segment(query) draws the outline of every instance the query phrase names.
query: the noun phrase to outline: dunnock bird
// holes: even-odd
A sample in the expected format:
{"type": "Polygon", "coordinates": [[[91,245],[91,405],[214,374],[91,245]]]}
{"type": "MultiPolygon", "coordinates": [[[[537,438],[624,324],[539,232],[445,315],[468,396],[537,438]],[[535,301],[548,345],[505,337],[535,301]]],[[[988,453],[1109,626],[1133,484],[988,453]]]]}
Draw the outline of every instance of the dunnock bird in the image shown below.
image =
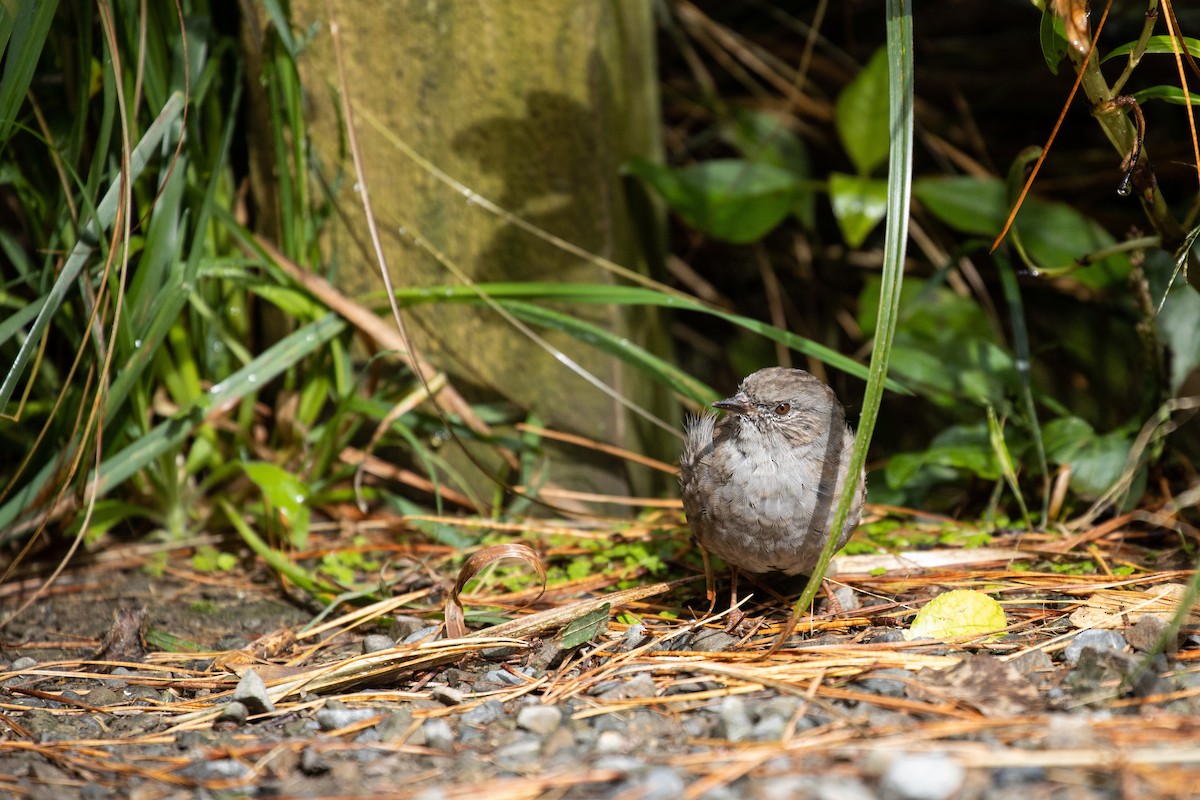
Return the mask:
{"type": "Polygon", "coordinates": [[[735,603],[737,570],[755,574],[783,573],[790,576],[811,571],[830,534],[832,518],[841,493],[850,485],[855,495],[843,529],[838,532],[839,547],[845,543],[861,518],[865,494],[865,472],[848,481],[849,462],[855,436],[846,423],[844,410],[831,388],[805,370],[775,367],[760,370],[745,378],[735,395],[712,405],[729,413],[719,420],[712,412],[688,419],[681,459],[681,489],[687,520],[701,547],[723,559],[733,569],[735,603]]]}

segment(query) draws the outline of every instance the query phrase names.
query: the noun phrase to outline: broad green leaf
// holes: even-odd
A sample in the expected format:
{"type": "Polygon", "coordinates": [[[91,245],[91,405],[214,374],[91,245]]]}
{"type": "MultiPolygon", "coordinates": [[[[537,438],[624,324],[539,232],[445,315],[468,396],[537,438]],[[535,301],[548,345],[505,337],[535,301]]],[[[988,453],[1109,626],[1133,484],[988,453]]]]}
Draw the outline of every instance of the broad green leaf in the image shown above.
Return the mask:
{"type": "Polygon", "coordinates": [[[1144,103],[1149,100],[1161,100],[1170,104],[1183,105],[1189,103],[1194,106],[1200,105],[1200,93],[1190,92],[1187,100],[1185,100],[1183,92],[1179,87],[1171,85],[1156,85],[1133,93],[1133,97],[1140,103],[1144,103]]]}
{"type": "MultiPolygon", "coordinates": [[[[724,127],[721,136],[738,149],[742,156],[751,161],[765,163],[786,170],[800,181],[807,182],[812,178],[811,164],[807,147],[802,139],[790,130],[784,121],[770,113],[749,110],[737,112],[732,123],[724,127]]],[[[802,184],[800,193],[791,210],[808,230],[815,229],[816,195],[802,184]]]]}
{"type": "Polygon", "coordinates": [[[1051,73],[1057,75],[1059,65],[1068,52],[1069,45],[1066,40],[1061,17],[1054,13],[1048,2],[1043,10],[1039,30],[1040,44],[1045,61],[1051,73]]]}
{"type": "MultiPolygon", "coordinates": [[[[1172,43],[1172,37],[1164,35],[1150,36],[1143,53],[1150,54],[1175,54],[1175,48],[1172,43]]],[[[1104,57],[1101,64],[1113,58],[1128,54],[1133,51],[1137,43],[1135,40],[1115,48],[1104,57]]],[[[1200,58],[1200,39],[1188,37],[1183,37],[1184,44],[1188,52],[1194,57],[1200,58]]]]}
{"type": "Polygon", "coordinates": [[[786,170],[768,164],[736,159],[713,160],[677,169],[639,158],[628,162],[626,169],[646,181],[661,194],[673,210],[692,226],[714,238],[736,244],[757,241],[787,216],[801,191],[798,179],[786,170]]]}
{"type": "Polygon", "coordinates": [[[565,626],[560,636],[560,642],[563,649],[568,650],[586,643],[602,632],[607,629],[610,615],[610,605],[606,603],[599,608],[573,620],[565,626]]]}
{"type": "Polygon", "coordinates": [[[1094,430],[1090,424],[1078,417],[1064,417],[1047,422],[1043,429],[1043,439],[1047,458],[1056,463],[1066,463],[1094,438],[1094,430]]]}
{"type": "MultiPolygon", "coordinates": [[[[1079,262],[1091,253],[1115,245],[1115,239],[1097,223],[1066,204],[1027,197],[1014,223],[1029,256],[1042,272],[1055,273],[1074,270],[1073,277],[1088,286],[1101,287],[1123,280],[1131,268],[1127,257],[1113,255],[1084,267],[1079,262]]],[[[951,227],[967,233],[992,237],[1001,231],[1010,209],[1004,182],[998,179],[957,176],[942,178],[926,178],[914,182],[914,195],[929,211],[951,227]]]]}
{"type": "Polygon", "coordinates": [[[887,181],[852,176],[842,173],[832,173],[829,178],[829,190],[833,212],[848,246],[852,248],[860,247],[871,232],[886,215],[887,207],[887,181]]]}
{"type": "Polygon", "coordinates": [[[1087,422],[1074,416],[1052,420],[1043,429],[1047,460],[1057,464],[1066,464],[1071,468],[1070,487],[1073,492],[1087,499],[1094,499],[1110,488],[1121,476],[1132,444],[1126,434],[1119,432],[1098,436],[1087,422]]]}
{"type": "Polygon", "coordinates": [[[1197,334],[1200,329],[1200,293],[1187,284],[1176,288],[1168,294],[1156,319],[1159,335],[1170,350],[1170,387],[1173,394],[1177,392],[1186,378],[1200,363],[1200,338],[1197,334]]]}
{"type": "Polygon", "coordinates": [[[1121,476],[1132,444],[1128,437],[1121,433],[1111,433],[1096,438],[1079,450],[1069,461],[1072,470],[1069,487],[1077,494],[1088,499],[1096,498],[1114,485],[1121,476]]]}
{"type": "Polygon", "coordinates": [[[290,529],[290,542],[297,547],[303,547],[307,540],[310,516],[307,502],[310,492],[306,484],[291,473],[272,463],[266,462],[244,462],[243,467],[246,474],[261,490],[265,498],[280,514],[290,529]]]}
{"type": "Polygon", "coordinates": [[[919,452],[898,454],[889,459],[885,475],[888,486],[894,489],[903,487],[914,481],[917,473],[930,467],[948,468],[965,471],[986,480],[995,480],[1001,476],[1000,466],[985,427],[980,425],[966,426],[952,426],[936,436],[927,449],[919,452]]]}
{"type": "Polygon", "coordinates": [[[890,138],[888,123],[888,70],[886,49],[880,48],[855,78],[839,95],[835,108],[835,124],[840,140],[860,176],[866,176],[882,164],[888,157],[890,138]]]}

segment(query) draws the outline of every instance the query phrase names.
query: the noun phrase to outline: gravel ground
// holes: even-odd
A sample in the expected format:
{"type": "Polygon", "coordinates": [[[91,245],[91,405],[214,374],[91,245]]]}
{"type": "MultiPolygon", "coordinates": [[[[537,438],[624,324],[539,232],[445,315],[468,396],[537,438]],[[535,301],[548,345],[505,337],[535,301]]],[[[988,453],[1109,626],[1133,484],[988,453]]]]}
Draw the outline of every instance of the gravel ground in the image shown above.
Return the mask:
{"type": "MultiPolygon", "coordinates": [[[[969,650],[932,643],[901,643],[896,629],[877,626],[796,638],[781,652],[768,656],[769,636],[739,640],[719,628],[683,622],[612,626],[583,644],[565,649],[556,634],[504,652],[482,645],[450,663],[338,692],[295,692],[276,703],[269,688],[288,676],[287,656],[252,659],[247,654],[281,628],[300,629],[312,613],[280,601],[268,586],[252,591],[143,577],[133,571],[83,586],[66,581],[9,627],[0,670],[0,792],[32,798],[389,797],[813,798],[823,800],[981,798],[985,799],[1194,797],[1200,786],[1200,679],[1187,668],[1200,652],[1200,641],[1186,636],[1125,692],[1116,691],[1163,630],[1161,622],[1148,616],[1119,630],[1073,631],[1060,620],[1046,623],[1040,642],[1071,632],[1065,647],[1030,648],[1028,638],[969,650]],[[158,629],[218,644],[213,653],[138,656],[138,642],[158,629]],[[136,600],[149,612],[131,638],[110,613],[136,600]],[[84,663],[101,644],[107,661],[124,665],[84,663]]],[[[401,617],[385,633],[357,629],[336,634],[314,650],[317,663],[339,664],[363,653],[408,653],[436,646],[426,620],[401,617]]],[[[841,592],[841,606],[858,599],[841,592]]]]}

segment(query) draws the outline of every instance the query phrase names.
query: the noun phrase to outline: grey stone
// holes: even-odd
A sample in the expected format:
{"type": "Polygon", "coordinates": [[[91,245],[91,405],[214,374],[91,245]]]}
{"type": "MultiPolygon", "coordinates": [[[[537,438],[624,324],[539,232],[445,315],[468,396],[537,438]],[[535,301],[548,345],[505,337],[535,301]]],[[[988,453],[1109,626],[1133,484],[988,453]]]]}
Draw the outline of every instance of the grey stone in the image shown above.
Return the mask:
{"type": "Polygon", "coordinates": [[[336,708],[328,704],[316,713],[316,720],[321,729],[326,731],[337,730],[380,715],[381,711],[377,709],[363,708],[336,708]]]}
{"type": "Polygon", "coordinates": [[[362,653],[369,654],[389,650],[396,646],[396,641],[390,636],[379,634],[373,634],[365,637],[362,642],[362,653]]]}
{"type": "Polygon", "coordinates": [[[412,725],[414,715],[407,709],[401,709],[388,714],[376,727],[381,741],[390,743],[398,741],[407,734],[412,725]]]}
{"type": "MultiPolygon", "coordinates": [[[[1150,614],[1145,614],[1126,630],[1126,637],[1133,648],[1143,653],[1152,651],[1157,645],[1159,640],[1169,627],[1167,622],[1150,614]]],[[[1165,642],[1164,652],[1172,653],[1177,650],[1178,642],[1174,640],[1165,642]]]]}
{"type": "Polygon", "coordinates": [[[232,699],[243,704],[252,715],[273,712],[275,707],[269,697],[264,683],[254,670],[248,670],[241,678],[234,692],[232,699]]]}
{"type": "Polygon", "coordinates": [[[1055,668],[1053,660],[1042,650],[1033,650],[1022,654],[1008,663],[1015,668],[1018,672],[1027,677],[1036,678],[1050,672],[1055,668]]]}
{"type": "Polygon", "coordinates": [[[388,636],[393,642],[407,639],[412,633],[428,628],[428,623],[424,620],[417,617],[406,615],[398,615],[392,620],[389,630],[388,636]]]}
{"type": "Polygon", "coordinates": [[[897,697],[904,697],[907,687],[906,680],[910,679],[915,675],[912,671],[901,668],[883,668],[871,672],[869,677],[856,681],[863,690],[884,696],[897,697]]]}
{"type": "Polygon", "coordinates": [[[525,683],[521,676],[504,669],[493,669],[484,674],[482,679],[483,683],[519,686],[525,683]]]}
{"type": "Polygon", "coordinates": [[[1071,640],[1063,651],[1063,656],[1067,662],[1073,664],[1077,663],[1084,648],[1090,648],[1099,652],[1106,652],[1123,653],[1128,644],[1125,639],[1119,632],[1108,630],[1093,629],[1082,631],[1071,640]]]}
{"type": "Polygon", "coordinates": [[[196,762],[180,770],[180,774],[190,778],[202,780],[231,779],[237,779],[245,777],[251,773],[251,767],[235,759],[218,759],[209,761],[196,762]]]}
{"type": "Polygon", "coordinates": [[[880,780],[880,789],[884,797],[899,800],[947,800],[960,790],[965,782],[966,771],[961,763],[942,754],[930,753],[902,753],[896,755],[884,771],[880,780]]]}
{"type": "Polygon", "coordinates": [[[330,764],[320,751],[312,747],[306,747],[302,750],[299,762],[299,769],[306,775],[312,776],[327,773],[330,769],[330,764]]]}
{"type": "Polygon", "coordinates": [[[600,733],[595,742],[594,749],[596,753],[607,754],[623,753],[628,745],[627,737],[622,733],[617,730],[607,730],[600,733]]]}
{"type": "Polygon", "coordinates": [[[740,696],[734,695],[723,699],[718,712],[718,723],[714,732],[718,737],[733,742],[744,741],[750,737],[753,729],[753,724],[747,711],[745,699],[740,696]]]}
{"type": "Polygon", "coordinates": [[[618,700],[651,697],[656,695],[657,689],[650,674],[643,672],[625,680],[605,681],[595,687],[594,693],[603,700],[618,700]]]}
{"type": "Polygon", "coordinates": [[[402,639],[402,644],[412,644],[433,637],[438,631],[440,626],[436,625],[430,625],[414,631],[402,639]]]}
{"type": "Polygon", "coordinates": [[[839,586],[833,591],[834,599],[843,612],[855,611],[861,607],[861,602],[859,596],[851,586],[839,586]]]}
{"type": "Polygon", "coordinates": [[[444,719],[432,718],[426,720],[420,729],[424,734],[424,743],[431,748],[449,751],[453,749],[454,735],[451,725],[444,719]]]}
{"type": "Polygon", "coordinates": [[[244,724],[249,715],[249,710],[241,701],[233,701],[225,705],[220,714],[214,722],[214,725],[221,726],[239,726],[244,724]]]}
{"type": "Polygon", "coordinates": [[[7,671],[18,672],[24,671],[32,668],[38,665],[38,661],[34,658],[27,656],[23,656],[14,660],[7,671]]]}
{"type": "Polygon", "coordinates": [[[876,800],[876,795],[864,784],[859,779],[846,777],[848,778],[823,778],[818,781],[815,790],[816,800],[876,800]]]}
{"type": "Polygon", "coordinates": [[[686,788],[686,783],[677,769],[665,766],[655,766],[638,775],[629,777],[624,783],[625,791],[619,794],[635,796],[643,800],[676,800],[683,795],[686,788]]]}
{"type": "Polygon", "coordinates": [[[704,628],[694,636],[691,646],[693,650],[708,652],[723,652],[728,650],[740,640],[721,629],[704,628]]]}
{"type": "Polygon", "coordinates": [[[494,756],[498,762],[502,764],[509,761],[525,761],[540,758],[541,748],[541,742],[536,736],[522,735],[499,747],[494,752],[494,756]]]}
{"type": "Polygon", "coordinates": [[[460,705],[466,697],[462,691],[445,686],[438,685],[431,688],[431,697],[436,701],[446,706],[451,706],[460,705]]]}
{"type": "Polygon", "coordinates": [[[472,725],[486,725],[503,717],[505,713],[503,704],[496,700],[489,700],[462,713],[461,719],[464,723],[472,725]]]}
{"type": "Polygon", "coordinates": [[[541,736],[546,736],[558,728],[562,720],[562,713],[560,709],[554,706],[538,704],[523,707],[518,713],[517,720],[517,726],[541,736]]]}

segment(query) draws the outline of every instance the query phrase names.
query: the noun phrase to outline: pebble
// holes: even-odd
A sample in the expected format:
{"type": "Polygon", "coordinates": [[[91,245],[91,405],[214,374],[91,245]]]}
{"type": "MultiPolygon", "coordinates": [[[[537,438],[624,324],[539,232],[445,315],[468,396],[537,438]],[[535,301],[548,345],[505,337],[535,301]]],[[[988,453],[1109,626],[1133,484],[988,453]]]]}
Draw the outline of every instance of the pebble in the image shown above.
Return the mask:
{"type": "Polygon", "coordinates": [[[264,683],[260,676],[253,670],[248,670],[241,678],[234,692],[232,699],[243,704],[251,715],[267,713],[275,710],[275,706],[269,697],[264,683]]]}
{"type": "Polygon", "coordinates": [[[618,680],[602,682],[595,687],[593,691],[599,698],[606,700],[620,700],[653,697],[658,693],[651,674],[642,672],[627,680],[618,679],[618,680]]]}
{"type": "Polygon", "coordinates": [[[622,638],[621,649],[628,650],[638,646],[642,643],[647,634],[647,630],[644,624],[640,623],[635,623],[627,628],[622,638]]]}
{"type": "Polygon", "coordinates": [[[330,764],[320,751],[312,747],[306,747],[302,750],[299,762],[299,769],[306,775],[312,776],[327,773],[330,769],[330,764]]]}
{"type": "Polygon", "coordinates": [[[1110,630],[1091,629],[1082,631],[1073,638],[1063,651],[1063,657],[1069,663],[1073,664],[1077,663],[1084,648],[1090,648],[1099,652],[1111,652],[1122,653],[1127,646],[1126,640],[1119,632],[1110,630]]]}
{"type": "Polygon", "coordinates": [[[454,733],[448,721],[438,718],[433,718],[426,720],[418,731],[423,732],[424,744],[429,747],[445,751],[452,751],[454,742],[454,733]]]}
{"type": "Polygon", "coordinates": [[[747,711],[745,699],[740,696],[735,695],[724,698],[718,711],[718,722],[714,733],[718,738],[722,738],[732,742],[744,741],[752,736],[753,724],[747,711]]]}
{"type": "Polygon", "coordinates": [[[186,777],[202,780],[237,779],[242,778],[250,774],[251,768],[246,764],[234,759],[219,759],[210,761],[196,762],[180,770],[180,774],[186,777]]]}
{"type": "Polygon", "coordinates": [[[430,639],[438,631],[440,626],[436,625],[431,625],[416,630],[408,635],[402,640],[401,644],[412,644],[426,639],[430,639]]]}
{"type": "Polygon", "coordinates": [[[946,800],[958,792],[965,782],[966,770],[959,762],[941,754],[931,753],[909,753],[897,755],[885,769],[880,780],[881,795],[898,800],[946,800]]]}
{"type": "Polygon", "coordinates": [[[7,671],[19,672],[27,670],[37,666],[38,662],[36,659],[28,656],[23,656],[14,660],[7,671]]]}
{"type": "Polygon", "coordinates": [[[415,632],[428,628],[428,623],[424,620],[418,617],[407,615],[397,615],[392,621],[389,627],[388,637],[394,642],[404,640],[415,632]]]}
{"type": "Polygon", "coordinates": [[[594,747],[595,752],[605,754],[612,754],[623,753],[627,745],[627,739],[625,735],[617,730],[607,730],[600,733],[595,742],[594,747]]]}
{"type": "Polygon", "coordinates": [[[728,650],[740,640],[721,629],[705,628],[696,634],[692,641],[691,648],[697,651],[710,652],[723,652],[728,650]]]}
{"type": "Polygon", "coordinates": [[[394,648],[396,644],[395,640],[390,636],[379,634],[372,634],[365,637],[362,642],[362,653],[367,654],[376,653],[394,648]]]}
{"type": "Polygon", "coordinates": [[[360,708],[339,708],[327,706],[316,712],[316,720],[321,729],[327,731],[338,730],[381,714],[380,709],[360,708]]]}
{"type": "Polygon", "coordinates": [[[243,702],[233,701],[225,705],[221,712],[214,722],[214,727],[219,727],[223,728],[232,727],[239,727],[244,724],[249,715],[249,710],[243,702]]]}
{"type": "Polygon", "coordinates": [[[901,697],[905,696],[907,686],[905,680],[914,678],[914,673],[910,670],[899,668],[884,668],[871,671],[870,677],[857,681],[858,685],[866,691],[884,696],[895,697],[901,697]]]}
{"type": "Polygon", "coordinates": [[[861,602],[859,596],[852,587],[846,586],[840,586],[834,590],[833,594],[838,604],[843,611],[853,611],[861,608],[861,602]]]}
{"type": "Polygon", "coordinates": [[[1053,660],[1041,649],[1025,652],[1008,663],[1025,677],[1036,678],[1050,672],[1055,668],[1053,660]]]}
{"type": "Polygon", "coordinates": [[[493,754],[495,759],[502,764],[512,761],[526,761],[540,757],[542,745],[540,740],[532,736],[522,736],[496,748],[493,754]]]}
{"type": "Polygon", "coordinates": [[[819,781],[816,787],[816,800],[875,800],[876,796],[866,785],[856,778],[827,778],[819,781]]]}
{"type": "Polygon", "coordinates": [[[684,794],[686,783],[677,769],[665,766],[655,766],[632,775],[622,783],[617,793],[618,795],[636,797],[640,800],[676,800],[684,794]]]}
{"type": "Polygon", "coordinates": [[[489,700],[462,713],[461,720],[465,723],[471,725],[486,725],[504,716],[505,712],[502,702],[495,700],[489,700]]]}
{"type": "Polygon", "coordinates": [[[562,713],[560,709],[554,706],[536,704],[523,707],[518,713],[517,720],[518,727],[542,736],[546,736],[558,728],[562,720],[562,713]]]}
{"type": "Polygon", "coordinates": [[[413,722],[413,715],[409,709],[400,709],[389,714],[375,726],[381,741],[390,743],[397,741],[407,733],[413,722]]]}
{"type": "Polygon", "coordinates": [[[493,669],[483,675],[482,680],[483,684],[496,684],[511,685],[515,686],[524,685],[525,682],[521,676],[503,669],[493,669]]]}
{"type": "Polygon", "coordinates": [[[97,709],[107,705],[115,705],[121,702],[121,696],[112,688],[105,686],[98,686],[86,694],[88,701],[88,705],[95,705],[97,709]]]}
{"type": "MultiPolygon", "coordinates": [[[[1135,649],[1141,652],[1152,652],[1168,626],[1167,622],[1150,614],[1145,614],[1132,625],[1126,629],[1126,636],[1130,645],[1135,649]]],[[[1177,649],[1177,641],[1168,641],[1165,645],[1164,651],[1170,653],[1177,649]]]]}
{"type": "Polygon", "coordinates": [[[446,706],[454,706],[459,705],[464,701],[465,695],[462,691],[445,686],[438,685],[431,688],[431,697],[438,702],[446,706]]]}

